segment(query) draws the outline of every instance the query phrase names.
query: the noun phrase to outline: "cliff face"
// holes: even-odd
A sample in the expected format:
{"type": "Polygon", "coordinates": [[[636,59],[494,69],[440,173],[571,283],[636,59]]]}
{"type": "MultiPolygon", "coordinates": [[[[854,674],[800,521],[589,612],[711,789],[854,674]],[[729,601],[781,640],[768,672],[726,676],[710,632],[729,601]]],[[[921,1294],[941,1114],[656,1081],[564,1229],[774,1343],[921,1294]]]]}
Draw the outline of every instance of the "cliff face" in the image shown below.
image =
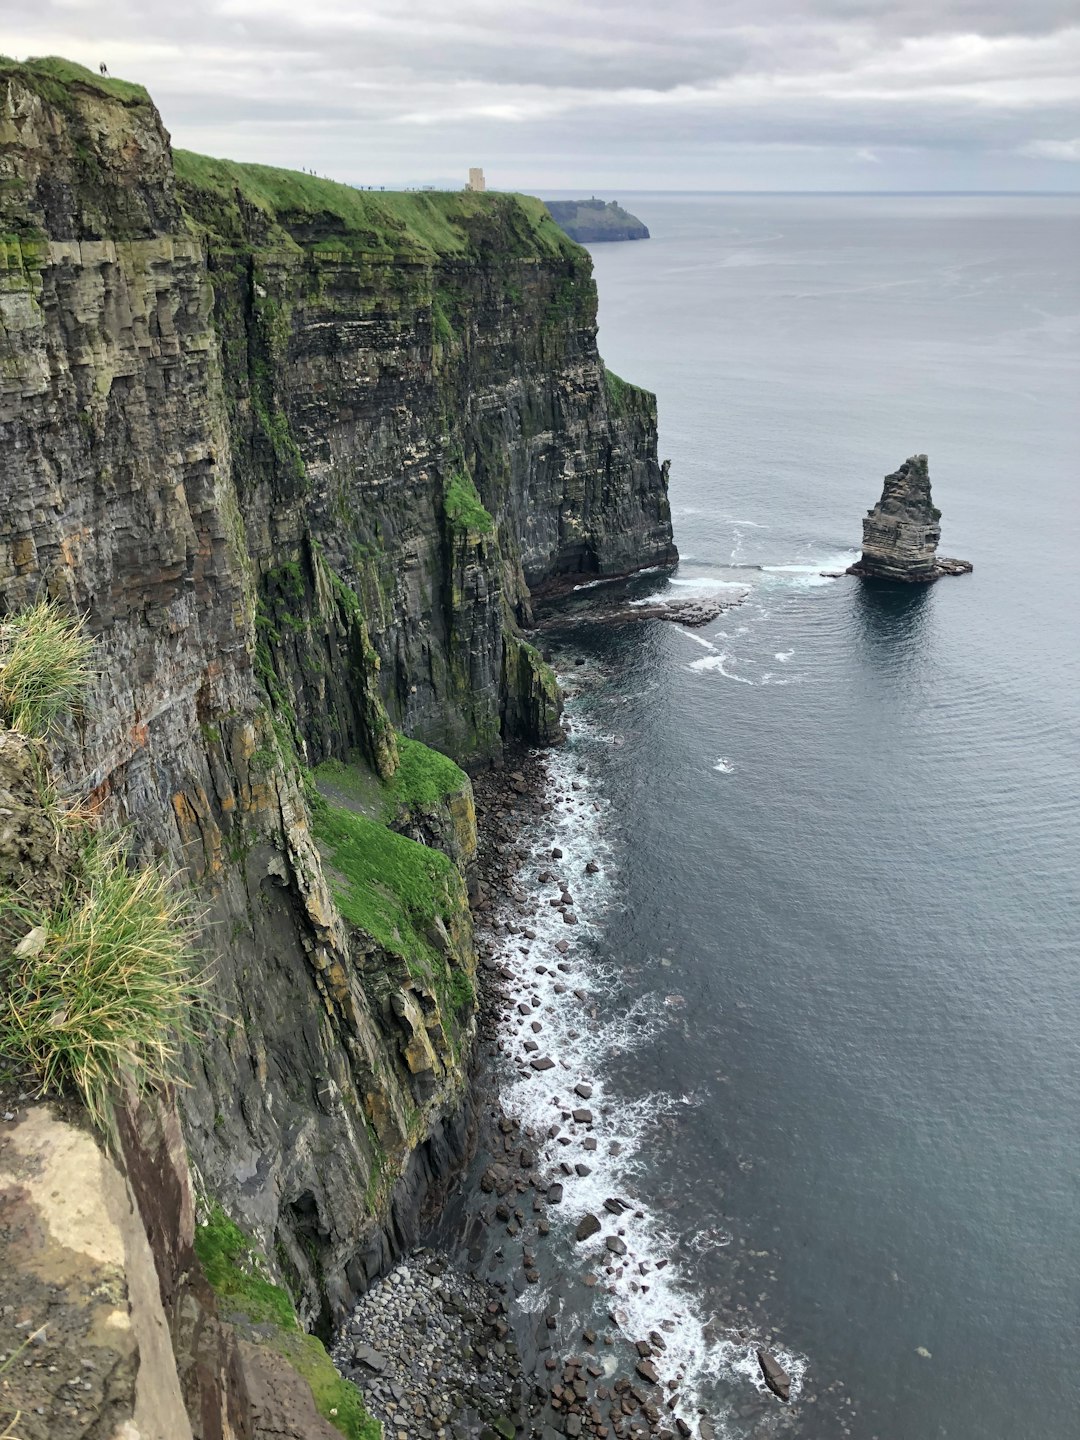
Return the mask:
{"type": "Polygon", "coordinates": [[[898,471],[886,476],[881,499],[863,520],[863,550],[859,560],[848,572],[864,577],[919,582],[930,582],[944,574],[964,573],[972,568],[969,563],[937,556],[937,548],[940,538],[940,512],[932,502],[927,455],[916,455],[905,461],[898,471]]]}
{"type": "Polygon", "coordinates": [[[472,942],[465,891],[474,836],[468,780],[400,747],[399,730],[472,765],[497,755],[504,741],[557,739],[559,703],[552,675],[520,635],[532,589],[574,574],[613,574],[675,558],[651,395],[607,378],[595,349],[595,296],[586,255],[564,239],[538,203],[500,195],[369,196],[310,177],[174,154],[146,92],[57,62],[0,65],[0,609],[12,610],[46,592],[88,616],[99,671],[84,710],[51,747],[61,785],[129,827],[136,853],[171,860],[198,890],[208,979],[206,1015],[182,1100],[185,1136],[199,1185],[254,1233],[311,1318],[340,1308],[414,1232],[423,1208],[465,1149],[464,1066],[472,1031],[472,942]],[[409,877],[409,891],[373,906],[381,870],[409,877]]]}

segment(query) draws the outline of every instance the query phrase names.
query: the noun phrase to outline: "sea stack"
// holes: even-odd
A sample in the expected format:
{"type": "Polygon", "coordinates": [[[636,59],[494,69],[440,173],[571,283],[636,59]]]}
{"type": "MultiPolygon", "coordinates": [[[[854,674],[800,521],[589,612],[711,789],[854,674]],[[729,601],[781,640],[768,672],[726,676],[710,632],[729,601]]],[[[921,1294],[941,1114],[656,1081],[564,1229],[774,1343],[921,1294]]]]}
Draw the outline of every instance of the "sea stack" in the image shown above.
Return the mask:
{"type": "Polygon", "coordinates": [[[927,455],[915,455],[906,460],[897,471],[886,476],[881,499],[863,520],[863,550],[859,560],[847,573],[870,578],[926,583],[946,575],[969,573],[974,566],[969,562],[938,556],[936,552],[940,537],[940,513],[932,501],[927,455]]]}

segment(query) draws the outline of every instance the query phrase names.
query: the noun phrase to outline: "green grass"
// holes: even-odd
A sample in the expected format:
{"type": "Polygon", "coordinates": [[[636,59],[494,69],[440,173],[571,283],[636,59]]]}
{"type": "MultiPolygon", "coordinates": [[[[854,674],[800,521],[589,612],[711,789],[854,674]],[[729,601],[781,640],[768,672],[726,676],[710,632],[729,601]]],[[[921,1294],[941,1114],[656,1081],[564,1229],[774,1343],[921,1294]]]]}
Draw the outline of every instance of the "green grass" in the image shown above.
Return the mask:
{"type": "Polygon", "coordinates": [[[603,371],[605,387],[610,410],[615,416],[620,416],[626,413],[629,407],[631,399],[638,393],[638,388],[627,382],[605,366],[603,371]]]}
{"type": "Polygon", "coordinates": [[[142,1088],[172,1079],[180,1040],[187,1033],[189,1009],[197,989],[190,965],[190,925],[184,899],[155,866],[131,871],[118,844],[104,842],[91,830],[82,833],[78,869],[51,912],[36,914],[12,894],[0,901],[0,929],[22,937],[16,945],[0,947],[0,1058],[36,1074],[42,1093],[76,1089],[93,1121],[108,1131],[111,1096],[126,1075],[142,1088]]]}
{"type": "Polygon", "coordinates": [[[419,742],[400,736],[398,740],[399,760],[398,770],[383,787],[394,803],[411,807],[431,809],[443,803],[447,798],[464,790],[468,784],[467,776],[453,760],[439,752],[419,742]]]}
{"type": "Polygon", "coordinates": [[[277,1332],[267,1342],[293,1365],[309,1384],[318,1412],[350,1440],[380,1440],[383,1428],[367,1411],[360,1391],[339,1375],[320,1340],[300,1330],[291,1297],[268,1278],[259,1252],[219,1206],[213,1206],[208,1222],[195,1228],[195,1249],[208,1281],[221,1301],[225,1317],[243,1315],[256,1325],[273,1327],[277,1332]]]}
{"type": "Polygon", "coordinates": [[[456,868],[445,854],[401,836],[379,821],[337,805],[316,793],[312,805],[314,833],[326,853],[331,868],[330,881],[339,908],[346,919],[372,936],[386,950],[403,958],[412,972],[429,976],[443,967],[444,960],[423,932],[438,917],[449,925],[463,906],[462,883],[456,868]]]}
{"type": "Polygon", "coordinates": [[[351,185],[287,169],[208,157],[178,149],[173,152],[177,179],[188,188],[194,208],[207,219],[214,218],[219,228],[242,224],[236,204],[237,193],[272,223],[295,228],[317,220],[323,235],[311,248],[324,251],[357,250],[406,256],[429,261],[442,256],[470,255],[497,233],[504,258],[554,257],[575,254],[575,249],[538,200],[523,196],[450,191],[386,192],[362,191],[351,185]],[[212,202],[208,205],[198,203],[200,194],[212,202]]]}
{"type": "Polygon", "coordinates": [[[43,601],[0,621],[0,722],[26,736],[45,737],[60,716],[74,705],[91,677],[90,658],[92,643],[81,619],[68,616],[53,602],[43,601]]]}
{"type": "Polygon", "coordinates": [[[455,528],[478,534],[491,534],[494,530],[494,520],[482,503],[472,478],[466,471],[454,472],[444,484],[444,502],[446,516],[455,528]]]}
{"type": "Polygon", "coordinates": [[[348,795],[369,816],[390,824],[396,819],[401,808],[431,810],[441,807],[448,799],[468,788],[468,778],[463,770],[450,758],[420,742],[398,735],[396,739],[399,764],[390,779],[380,780],[367,765],[330,760],[316,767],[314,776],[348,795]]]}
{"type": "Polygon", "coordinates": [[[195,1250],[209,1283],[223,1302],[222,1310],[226,1317],[233,1311],[240,1312],[256,1323],[272,1323],[288,1329],[298,1327],[290,1295],[263,1275],[258,1266],[257,1253],[243,1233],[218,1205],[214,1205],[207,1224],[197,1226],[195,1233],[195,1250]]]}
{"type": "Polygon", "coordinates": [[[45,98],[55,100],[64,98],[67,90],[74,86],[82,86],[126,103],[151,104],[150,97],[144,86],[109,76],[102,76],[97,72],[62,57],[32,57],[22,63],[5,56],[0,56],[0,80],[9,75],[21,73],[26,77],[45,82],[45,98]]]}

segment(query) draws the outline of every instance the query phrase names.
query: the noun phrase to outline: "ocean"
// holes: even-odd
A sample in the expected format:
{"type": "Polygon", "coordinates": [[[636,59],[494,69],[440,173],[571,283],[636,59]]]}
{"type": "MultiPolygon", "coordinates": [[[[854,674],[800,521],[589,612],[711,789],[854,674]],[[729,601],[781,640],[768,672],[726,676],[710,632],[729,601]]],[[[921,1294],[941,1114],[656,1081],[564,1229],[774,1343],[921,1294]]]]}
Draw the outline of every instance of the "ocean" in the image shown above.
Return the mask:
{"type": "MultiPolygon", "coordinates": [[[[602,352],[613,371],[656,392],[681,564],[673,577],[641,576],[628,594],[718,594],[738,602],[706,627],[604,620],[594,609],[601,587],[583,590],[540,631],[568,687],[569,744],[544,760],[558,807],[534,835],[529,888],[557,845],[579,919],[563,971],[534,972],[568,933],[557,910],[537,911],[529,983],[559,1080],[522,1072],[529,1026],[506,1017],[505,1105],[541,1136],[575,1079],[589,1081],[597,1150],[584,1151],[581,1127],[541,1147],[542,1164],[581,1160],[538,1256],[541,1284],[524,1285],[495,1236],[479,1247],[458,1203],[444,1222],[440,1242],[512,1282],[544,1345],[542,1316],[554,1308],[568,1337],[583,1324],[666,1337],[660,1378],[675,1380],[678,1414],[732,1440],[778,1435],[824,1440],[1066,1440],[1080,1431],[1075,1345],[1080,1329],[1080,663],[1076,549],[1080,536],[1080,197],[664,195],[619,195],[652,229],[651,241],[594,247],[602,352]],[[824,578],[858,555],[862,515],[879,497],[883,476],[915,452],[927,452],[946,554],[974,561],[974,574],[916,588],[824,578]],[[615,1194],[633,1207],[617,1218],[627,1255],[573,1239],[577,1220],[615,1194]],[[774,1352],[794,1379],[790,1407],[764,1390],[757,1347],[774,1352]]],[[[519,935],[506,936],[505,953],[521,966],[519,935]]]]}

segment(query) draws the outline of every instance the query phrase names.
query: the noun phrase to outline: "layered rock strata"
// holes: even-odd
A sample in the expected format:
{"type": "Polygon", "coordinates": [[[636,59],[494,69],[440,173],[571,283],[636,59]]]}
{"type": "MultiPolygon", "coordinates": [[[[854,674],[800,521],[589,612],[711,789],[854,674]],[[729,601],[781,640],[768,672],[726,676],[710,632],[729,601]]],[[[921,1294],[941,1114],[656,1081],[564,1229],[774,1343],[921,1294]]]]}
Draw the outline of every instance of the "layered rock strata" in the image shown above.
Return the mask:
{"type": "Polygon", "coordinates": [[[940,538],[940,512],[932,502],[927,455],[915,455],[904,462],[898,471],[886,476],[881,499],[863,520],[863,550],[859,560],[846,572],[861,577],[924,583],[948,575],[970,572],[973,567],[969,562],[937,556],[937,548],[940,538]]]}
{"type": "Polygon", "coordinates": [[[50,745],[60,788],[129,828],[135,854],[182,870],[198,896],[208,980],[204,1032],[187,1065],[182,1122],[198,1190],[243,1223],[310,1323],[339,1314],[415,1235],[467,1148],[466,1062],[473,1032],[473,950],[465,892],[475,834],[467,779],[402,792],[401,731],[471,766],[499,758],[504,742],[557,740],[560,704],[553,676],[524,637],[532,589],[568,576],[617,574],[674,560],[665,472],[657,462],[653,397],[608,375],[596,352],[596,299],[587,255],[564,238],[538,203],[506,195],[373,196],[303,175],[176,154],[145,91],[60,62],[0,63],[0,609],[13,610],[46,592],[86,617],[97,644],[97,675],[83,710],[50,745]],[[333,761],[352,775],[350,794],[317,794],[311,772],[333,761]],[[423,903],[393,890],[400,873],[423,878],[423,903]]]}

